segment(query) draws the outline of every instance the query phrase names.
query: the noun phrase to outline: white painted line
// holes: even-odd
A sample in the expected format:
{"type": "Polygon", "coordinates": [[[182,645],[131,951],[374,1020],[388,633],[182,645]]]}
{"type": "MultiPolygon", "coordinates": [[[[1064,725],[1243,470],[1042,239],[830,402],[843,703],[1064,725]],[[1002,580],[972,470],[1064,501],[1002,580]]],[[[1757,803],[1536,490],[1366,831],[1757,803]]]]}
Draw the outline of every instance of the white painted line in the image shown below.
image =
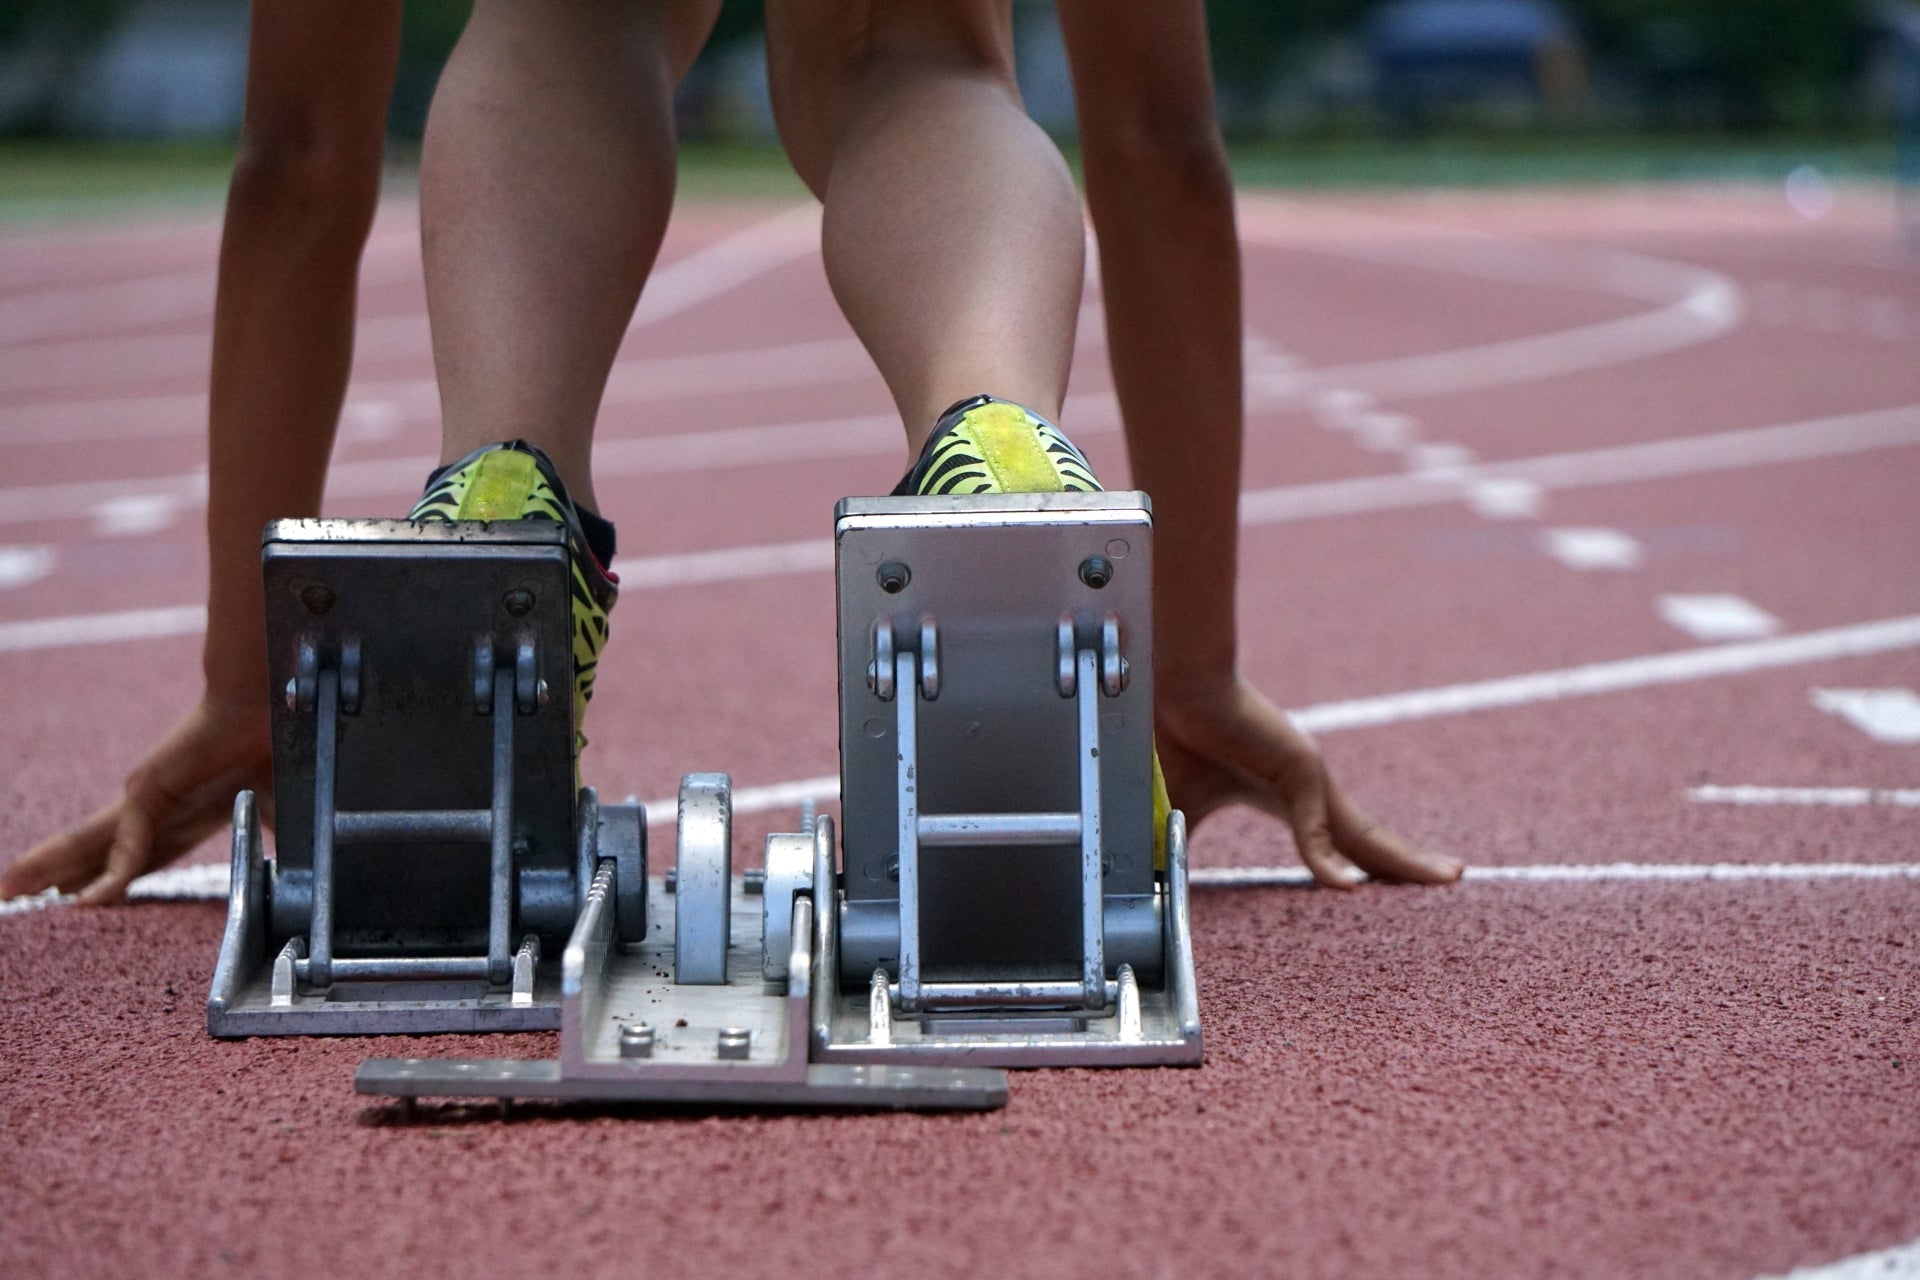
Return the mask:
{"type": "MultiPolygon", "coordinates": [[[[1541,864],[1467,867],[1462,877],[1465,882],[1570,883],[1622,882],[1637,883],[1731,881],[1920,880],[1920,863],[1852,863],[1676,864],[1614,863],[1610,864],[1541,864]]],[[[170,868],[136,879],[127,894],[132,901],[221,901],[229,895],[229,868],[223,863],[170,868]]],[[[1226,888],[1311,886],[1312,874],[1301,866],[1256,866],[1252,867],[1202,867],[1190,871],[1190,881],[1195,887],[1226,888]]],[[[0,916],[20,914],[72,903],[72,896],[51,891],[0,902],[0,916]]],[[[671,823],[675,801],[668,799],[649,804],[650,824],[671,823]]],[[[784,784],[791,793],[781,804],[797,806],[814,795],[798,795],[797,784],[784,784]]],[[[736,791],[735,813],[743,811],[736,791]]]]}
{"type": "Polygon", "coordinates": [[[1476,460],[1475,452],[1466,446],[1455,443],[1416,443],[1407,450],[1406,462],[1412,471],[1430,476],[1463,474],[1476,460]]]}
{"type": "Polygon", "coordinates": [[[352,398],[343,407],[340,419],[341,431],[346,438],[358,441],[379,441],[390,439],[407,422],[407,414],[395,400],[376,398],[352,398]]]}
{"type": "MultiPolygon", "coordinates": [[[[1461,879],[1467,882],[1563,883],[1568,882],[1650,882],[1874,880],[1920,879],[1920,863],[1865,864],[1861,863],[1674,864],[1614,863],[1610,864],[1536,864],[1516,866],[1467,866],[1461,879]]],[[[1308,886],[1314,882],[1311,873],[1301,866],[1203,867],[1190,871],[1190,883],[1200,887],[1308,886]]]]}
{"type": "Polygon", "coordinates": [[[1285,396],[1309,394],[1322,387],[1358,388],[1383,398],[1441,395],[1534,381],[1643,360],[1696,345],[1734,329],[1741,317],[1741,292],[1729,277],[1696,266],[1595,246],[1532,241],[1453,229],[1343,209],[1344,234],[1334,239],[1301,231],[1316,222],[1282,199],[1243,201],[1239,225],[1243,241],[1544,288],[1580,290],[1660,304],[1651,310],[1559,331],[1449,351],[1384,359],[1292,374],[1272,373],[1248,379],[1251,388],[1285,396]],[[1378,235],[1352,235],[1364,227],[1378,235]]]}
{"type": "Polygon", "coordinates": [[[1920,614],[1775,638],[1594,663],[1556,670],[1324,704],[1292,713],[1302,728],[1315,733],[1370,727],[1491,709],[1535,704],[1612,692],[1674,684],[1838,659],[1920,648],[1920,614]]]}
{"type": "MultiPolygon", "coordinates": [[[[1323,425],[1333,429],[1350,429],[1359,417],[1374,408],[1375,398],[1369,393],[1349,388],[1328,386],[1313,396],[1314,407],[1323,425]]],[[[1298,362],[1289,365],[1265,367],[1255,371],[1256,374],[1272,373],[1290,377],[1300,368],[1298,362]]]]}
{"type": "Polygon", "coordinates": [[[1700,641],[1711,642],[1759,638],[1776,634],[1782,629],[1779,619],[1740,596],[1729,594],[1667,594],[1658,598],[1658,611],[1664,621],[1700,641]]]}
{"type": "Polygon", "coordinates": [[[139,536],[159,532],[172,526],[178,517],[180,504],[176,498],[162,494],[137,494],[105,500],[92,508],[95,533],[105,536],[139,536]]]}
{"type": "Polygon", "coordinates": [[[1573,569],[1585,571],[1622,571],[1638,567],[1643,559],[1643,549],[1635,539],[1620,531],[1607,528],[1579,527],[1548,529],[1543,533],[1543,546],[1547,553],[1573,569]]]}
{"type": "Polygon", "coordinates": [[[54,548],[42,545],[0,546],[0,590],[24,586],[48,576],[55,566],[57,557],[54,548]]]}
{"type": "MultiPolygon", "coordinates": [[[[1920,404],[1630,445],[1514,459],[1472,467],[1445,483],[1399,473],[1251,491],[1242,496],[1243,523],[1275,523],[1452,503],[1486,482],[1524,481],[1539,490],[1577,489],[1831,457],[1920,444],[1920,404]]],[[[596,474],[605,478],[667,470],[690,472],[818,458],[865,456],[904,448],[896,418],[890,414],[632,438],[605,442],[596,447],[596,474]]],[[[199,470],[169,477],[31,484],[0,490],[0,522],[61,519],[111,499],[152,494],[172,495],[187,509],[205,504],[206,472],[199,470]]],[[[438,459],[425,455],[337,464],[329,471],[328,492],[337,498],[413,494],[438,459]]],[[[1110,392],[1073,398],[1074,435],[1099,433],[1118,426],[1117,400],[1110,392]]]]}
{"type": "MultiPolygon", "coordinates": [[[[797,809],[807,802],[837,802],[839,798],[839,778],[837,774],[753,787],[737,788],[732,792],[732,813],[737,814],[757,813],[786,808],[797,809]]],[[[677,797],[667,797],[644,802],[649,827],[674,825],[677,817],[677,797]]]]}
{"type": "Polygon", "coordinates": [[[35,619],[0,624],[0,653],[69,648],[84,645],[199,634],[207,627],[205,605],[187,605],[35,619]]]}
{"type": "Polygon", "coordinates": [[[1911,1243],[1826,1264],[1817,1264],[1798,1268],[1769,1280],[1920,1280],[1920,1240],[1911,1243]]]}
{"type": "Polygon", "coordinates": [[[1920,808],[1920,789],[1874,789],[1862,787],[1781,787],[1744,785],[1704,785],[1690,788],[1688,798],[1698,803],[1750,806],[1875,807],[1920,808]]]}
{"type": "Polygon", "coordinates": [[[1391,452],[1408,446],[1417,435],[1418,422],[1407,414],[1390,412],[1371,412],[1360,416],[1352,424],[1351,428],[1357,441],[1362,447],[1377,452],[1391,452]]]}
{"type": "Polygon", "coordinates": [[[831,540],[823,539],[672,555],[617,560],[613,567],[618,576],[622,590],[663,588],[831,570],[834,566],[834,548],[831,540]]]}
{"type": "Polygon", "coordinates": [[[1920,695],[1907,688],[1857,689],[1831,689],[1817,688],[1810,691],[1811,702],[1819,709],[1840,716],[1877,741],[1892,744],[1920,744],[1920,695]]]}
{"type": "Polygon", "coordinates": [[[1471,508],[1477,515],[1490,520],[1532,519],[1539,515],[1543,505],[1542,487],[1531,481],[1514,477],[1494,477],[1474,481],[1469,488],[1468,501],[1471,508]]]}
{"type": "MultiPolygon", "coordinates": [[[[1540,490],[1569,490],[1708,473],[1920,444],[1920,405],[1780,425],[1484,464],[1464,471],[1456,486],[1402,474],[1364,477],[1247,492],[1241,499],[1243,524],[1276,523],[1431,506],[1455,501],[1485,481],[1522,480],[1540,490]]],[[[5,505],[0,502],[0,520],[5,520],[5,505]]]]}
{"type": "Polygon", "coordinates": [[[634,313],[629,329],[643,327],[680,314],[783,265],[818,252],[821,207],[810,200],[757,223],[652,272],[634,313]]]}

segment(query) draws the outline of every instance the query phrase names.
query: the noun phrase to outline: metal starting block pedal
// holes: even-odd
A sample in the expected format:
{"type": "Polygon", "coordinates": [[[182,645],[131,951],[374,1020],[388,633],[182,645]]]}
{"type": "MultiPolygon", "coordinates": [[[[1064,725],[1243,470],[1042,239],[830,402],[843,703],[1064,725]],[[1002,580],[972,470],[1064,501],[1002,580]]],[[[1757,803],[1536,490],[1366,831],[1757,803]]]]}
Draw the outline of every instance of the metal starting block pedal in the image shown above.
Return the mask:
{"type": "Polygon", "coordinates": [[[636,808],[600,808],[575,785],[569,554],[562,526],[545,521],[427,523],[387,520],[298,520],[269,524],[262,549],[273,701],[276,857],[265,861],[253,795],[243,791],[235,804],[229,917],[208,1005],[209,1030],[217,1036],[547,1029],[560,1023],[558,953],[580,912],[598,857],[644,865],[644,820],[636,808]]]}
{"type": "Polygon", "coordinates": [[[815,959],[814,1057],[828,1063],[971,1063],[1009,1066],[1195,1064],[1202,1058],[1188,918],[1184,819],[1169,815],[1162,856],[1154,841],[1150,506],[1143,492],[847,498],[836,519],[843,823],[842,869],[833,898],[815,893],[826,923],[815,959]]]}

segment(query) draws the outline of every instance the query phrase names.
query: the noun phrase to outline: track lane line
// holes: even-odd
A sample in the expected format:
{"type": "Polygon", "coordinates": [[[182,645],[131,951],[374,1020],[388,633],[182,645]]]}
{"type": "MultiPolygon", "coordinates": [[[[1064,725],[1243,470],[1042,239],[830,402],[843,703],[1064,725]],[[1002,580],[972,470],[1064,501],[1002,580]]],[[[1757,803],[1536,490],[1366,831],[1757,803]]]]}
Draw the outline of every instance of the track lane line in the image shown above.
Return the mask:
{"type": "MultiPolygon", "coordinates": [[[[1308,733],[1320,734],[1406,722],[1733,675],[1849,657],[1920,648],[1920,614],[1907,617],[1766,639],[1655,654],[1514,676],[1320,704],[1288,712],[1294,723],[1308,733]]],[[[734,790],[736,813],[752,813],[813,800],[838,799],[838,775],[826,775],[804,780],[734,790]]],[[[647,802],[650,824],[670,821],[676,803],[671,797],[647,802]]]]}
{"type": "MultiPolygon", "coordinates": [[[[1461,879],[1467,883],[1565,884],[1570,883],[1684,883],[1778,881],[1798,882],[1920,880],[1920,863],[1759,863],[1652,864],[1623,862],[1607,864],[1531,864],[1512,866],[1468,866],[1461,879]]],[[[130,901],[208,902],[226,899],[230,885],[229,867],[216,862],[164,869],[136,879],[127,892],[130,901]]],[[[1189,872],[1190,883],[1197,888],[1312,888],[1312,873],[1302,866],[1198,867],[1189,872]]],[[[73,904],[74,896],[50,891],[0,902],[0,918],[73,904]]]]}
{"type": "Polygon", "coordinates": [[[1871,1253],[1858,1255],[1827,1264],[1811,1264],[1765,1280],[1920,1280],[1920,1239],[1907,1244],[1871,1253]]]}
{"type": "MultiPolygon", "coordinates": [[[[1827,458],[1920,445],[1920,403],[1727,431],[1476,464],[1440,472],[1384,474],[1247,491],[1240,500],[1244,524],[1267,524],[1451,504],[1472,498],[1483,486],[1523,486],[1531,493],[1589,488],[1827,458]]],[[[596,475],[608,479],[869,455],[902,448],[897,420],[891,413],[612,440],[596,448],[596,475]]],[[[196,510],[206,502],[207,474],[201,469],[167,478],[64,482],[0,488],[0,523],[64,519],[109,505],[152,499],[196,510]]],[[[329,494],[343,496],[413,495],[438,456],[421,456],[338,463],[329,473],[329,494]]],[[[1105,392],[1076,399],[1076,434],[1099,435],[1119,429],[1117,398],[1105,392]]]]}
{"type": "Polygon", "coordinates": [[[1689,788],[1688,799],[1696,803],[1747,806],[1880,807],[1920,808],[1920,788],[1814,787],[1794,787],[1739,784],[1735,785],[1705,785],[1689,788]]]}

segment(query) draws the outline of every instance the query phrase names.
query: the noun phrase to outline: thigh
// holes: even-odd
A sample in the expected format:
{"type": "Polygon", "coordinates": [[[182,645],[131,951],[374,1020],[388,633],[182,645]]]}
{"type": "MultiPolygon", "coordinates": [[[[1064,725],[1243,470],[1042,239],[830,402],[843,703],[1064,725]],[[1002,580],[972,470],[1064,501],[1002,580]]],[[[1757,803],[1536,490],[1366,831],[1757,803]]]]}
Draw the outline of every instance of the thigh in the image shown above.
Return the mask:
{"type": "Polygon", "coordinates": [[[372,163],[378,165],[399,43],[402,0],[346,0],[324,4],[286,3],[282,0],[256,0],[251,11],[248,75],[243,130],[254,146],[372,150],[372,163]]]}

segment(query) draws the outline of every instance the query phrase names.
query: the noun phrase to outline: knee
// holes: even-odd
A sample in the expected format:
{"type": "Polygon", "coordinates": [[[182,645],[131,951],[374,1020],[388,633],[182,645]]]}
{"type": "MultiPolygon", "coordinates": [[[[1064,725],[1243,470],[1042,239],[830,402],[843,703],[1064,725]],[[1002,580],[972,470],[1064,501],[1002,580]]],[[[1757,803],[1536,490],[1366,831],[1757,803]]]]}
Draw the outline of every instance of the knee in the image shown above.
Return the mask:
{"type": "Polygon", "coordinates": [[[1232,202],[1233,182],[1222,137],[1213,119],[1186,119],[1176,115],[1143,114],[1128,120],[1104,122],[1082,132],[1082,145],[1090,188],[1105,179],[1130,191],[1136,197],[1159,193],[1176,194],[1187,201],[1232,202]]]}
{"type": "Polygon", "coordinates": [[[243,128],[229,190],[229,216],[295,231],[316,249],[358,255],[378,204],[384,135],[350,137],[312,120],[262,126],[251,123],[243,128]]]}

